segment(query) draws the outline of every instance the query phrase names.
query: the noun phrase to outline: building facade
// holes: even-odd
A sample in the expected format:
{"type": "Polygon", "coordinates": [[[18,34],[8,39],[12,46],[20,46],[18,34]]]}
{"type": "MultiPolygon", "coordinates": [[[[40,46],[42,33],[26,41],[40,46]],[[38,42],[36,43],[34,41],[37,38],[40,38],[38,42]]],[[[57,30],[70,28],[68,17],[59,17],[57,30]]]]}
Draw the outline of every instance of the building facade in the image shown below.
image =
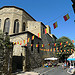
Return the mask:
{"type": "Polygon", "coordinates": [[[13,49],[12,65],[12,68],[13,72],[21,70],[24,71],[30,70],[41,66],[43,62],[43,59],[47,57],[52,57],[53,55],[53,53],[48,51],[42,51],[39,49],[51,49],[52,46],[50,45],[51,46],[47,45],[50,44],[57,39],[52,33],[51,35],[51,30],[49,26],[50,25],[45,25],[41,22],[38,22],[24,10],[20,8],[13,6],[5,6],[1,8],[0,9],[0,27],[3,32],[7,32],[8,34],[9,36],[10,34],[10,41],[12,42],[16,42],[16,44],[14,44],[13,49]],[[46,35],[45,32],[46,27],[48,29],[48,33],[46,35]],[[38,33],[40,33],[40,37],[38,39],[38,33]],[[34,38],[32,41],[32,37],[34,34],[34,38]],[[29,37],[29,42],[27,42],[27,40],[29,37]],[[43,47],[40,45],[44,44],[44,47],[43,47]],[[36,47],[36,44],[38,44],[38,47],[36,47]]]}

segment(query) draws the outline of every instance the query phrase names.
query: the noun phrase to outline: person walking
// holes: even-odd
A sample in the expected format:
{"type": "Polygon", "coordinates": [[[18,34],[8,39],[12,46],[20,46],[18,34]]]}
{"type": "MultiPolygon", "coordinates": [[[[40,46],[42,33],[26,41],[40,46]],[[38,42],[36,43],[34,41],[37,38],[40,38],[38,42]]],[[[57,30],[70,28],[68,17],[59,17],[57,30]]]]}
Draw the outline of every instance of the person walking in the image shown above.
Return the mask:
{"type": "Polygon", "coordinates": [[[64,69],[64,62],[62,65],[63,71],[64,69]]]}
{"type": "Polygon", "coordinates": [[[68,67],[68,61],[67,63],[67,69],[68,67]]]}

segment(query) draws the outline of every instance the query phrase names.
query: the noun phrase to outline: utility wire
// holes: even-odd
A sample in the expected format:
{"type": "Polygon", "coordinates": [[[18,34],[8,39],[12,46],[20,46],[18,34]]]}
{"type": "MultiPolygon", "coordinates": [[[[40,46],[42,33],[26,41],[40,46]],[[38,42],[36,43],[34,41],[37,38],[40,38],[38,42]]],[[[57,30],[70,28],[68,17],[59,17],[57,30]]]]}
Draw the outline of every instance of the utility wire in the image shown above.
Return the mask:
{"type": "MultiPolygon", "coordinates": [[[[63,14],[50,21],[45,24],[49,24],[49,23],[54,21],[62,16],[63,16],[63,14]]],[[[73,10],[69,10],[68,12],[65,13],[69,13],[73,10]]]]}

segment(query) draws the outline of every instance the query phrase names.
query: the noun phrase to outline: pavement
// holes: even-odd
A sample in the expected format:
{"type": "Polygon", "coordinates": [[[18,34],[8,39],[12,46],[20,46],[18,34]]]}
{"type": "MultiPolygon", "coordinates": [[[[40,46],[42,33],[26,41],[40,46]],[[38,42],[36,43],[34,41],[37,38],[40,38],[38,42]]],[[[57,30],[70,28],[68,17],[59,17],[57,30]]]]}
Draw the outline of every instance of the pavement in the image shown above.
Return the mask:
{"type": "Polygon", "coordinates": [[[64,69],[63,71],[61,64],[62,66],[62,63],[57,64],[60,66],[56,67],[44,67],[46,68],[40,67],[35,69],[29,72],[27,72],[16,74],[18,75],[70,75],[68,74],[67,73],[64,69]],[[64,73],[65,73],[66,74],[64,74],[64,73]]]}

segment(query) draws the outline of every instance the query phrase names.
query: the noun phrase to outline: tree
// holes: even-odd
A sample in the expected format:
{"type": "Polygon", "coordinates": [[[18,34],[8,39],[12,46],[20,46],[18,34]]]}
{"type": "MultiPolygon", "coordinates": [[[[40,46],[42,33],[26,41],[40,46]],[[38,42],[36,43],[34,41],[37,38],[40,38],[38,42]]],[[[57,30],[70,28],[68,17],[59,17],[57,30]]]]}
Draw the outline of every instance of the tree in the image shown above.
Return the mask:
{"type": "Polygon", "coordinates": [[[74,51],[74,46],[71,40],[67,37],[64,36],[56,40],[57,46],[59,49],[59,50],[63,50],[64,53],[64,50],[68,50],[69,48],[70,52],[72,48],[74,51]],[[62,45],[59,44],[62,43],[62,45]]]}
{"type": "Polygon", "coordinates": [[[10,68],[9,65],[11,62],[10,63],[11,59],[12,53],[11,55],[12,51],[12,43],[11,45],[9,36],[3,33],[2,32],[0,29],[0,75],[11,75],[10,72],[11,71],[7,69],[10,68]]]}
{"type": "Polygon", "coordinates": [[[67,37],[64,36],[56,40],[57,45],[55,46],[58,47],[59,52],[58,55],[60,57],[64,55],[65,55],[64,58],[67,58],[69,55],[70,53],[71,55],[74,49],[74,46],[71,40],[67,37]],[[61,51],[62,49],[62,53],[61,51]],[[60,53],[60,54],[59,55],[59,53],[60,53]]]}

